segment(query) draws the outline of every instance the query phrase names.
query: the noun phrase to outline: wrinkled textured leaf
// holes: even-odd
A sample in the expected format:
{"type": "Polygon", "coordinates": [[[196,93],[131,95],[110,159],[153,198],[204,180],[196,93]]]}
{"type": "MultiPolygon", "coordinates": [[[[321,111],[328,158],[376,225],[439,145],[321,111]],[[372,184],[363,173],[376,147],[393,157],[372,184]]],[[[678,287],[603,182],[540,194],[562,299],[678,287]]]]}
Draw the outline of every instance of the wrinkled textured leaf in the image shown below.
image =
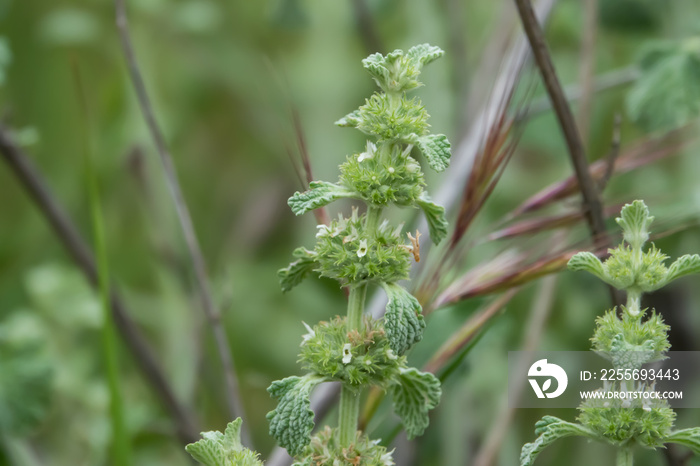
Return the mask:
{"type": "Polygon", "coordinates": [[[697,455],[700,455],[700,427],[696,427],[672,432],[669,436],[664,439],[664,443],[676,443],[687,447],[697,455]]]}
{"type": "Polygon", "coordinates": [[[400,372],[395,385],[391,387],[394,411],[401,419],[409,440],[422,434],[429,424],[428,412],[438,405],[441,395],[440,381],[431,373],[421,372],[414,368],[403,368],[400,372]]]}
{"type": "Polygon", "coordinates": [[[669,267],[665,283],[667,283],[683,276],[687,275],[700,273],[700,256],[696,254],[692,255],[684,255],[679,258],[669,267]]]}
{"type": "Polygon", "coordinates": [[[684,42],[661,41],[653,43],[644,50],[640,62],[641,75],[627,95],[626,105],[630,117],[648,131],[669,130],[683,125],[700,114],[700,45],[696,39],[684,42]]]}
{"type": "Polygon", "coordinates": [[[444,55],[444,51],[438,47],[425,43],[413,47],[407,52],[406,56],[413,62],[414,66],[420,67],[430,63],[444,55]]]}
{"type": "Polygon", "coordinates": [[[186,451],[196,460],[206,466],[262,466],[262,462],[258,459],[258,455],[254,452],[243,447],[240,438],[240,433],[242,422],[241,417],[229,423],[224,434],[217,431],[202,432],[202,439],[185,447],[186,451]]]}
{"type": "Polygon", "coordinates": [[[536,428],[535,432],[538,436],[535,442],[525,444],[522,449],[520,458],[521,466],[531,466],[540,452],[555,441],[559,439],[571,436],[583,436],[591,438],[595,438],[594,434],[584,426],[564,421],[553,416],[545,416],[535,424],[536,428]]]}
{"type": "Polygon", "coordinates": [[[292,457],[298,454],[310,443],[310,435],[314,425],[314,414],[310,407],[310,394],[313,387],[325,379],[315,375],[307,375],[303,377],[292,376],[272,383],[268,390],[273,397],[279,400],[277,408],[266,415],[270,423],[270,434],[278,441],[279,445],[285,448],[292,457]]]}
{"type": "Polygon", "coordinates": [[[384,56],[380,53],[375,53],[362,60],[364,68],[368,70],[377,83],[381,86],[389,77],[389,72],[385,65],[385,60],[384,56]]]}
{"type": "Polygon", "coordinates": [[[418,300],[406,290],[397,284],[389,284],[383,283],[382,286],[386,292],[388,297],[388,302],[385,315],[385,329],[391,349],[398,355],[402,354],[406,351],[414,344],[421,340],[425,322],[421,313],[422,309],[418,300]]]}
{"type": "Polygon", "coordinates": [[[607,282],[608,281],[605,273],[604,266],[597,256],[589,252],[579,252],[569,260],[568,265],[569,270],[576,271],[586,271],[594,275],[600,279],[607,282]]]}
{"type": "Polygon", "coordinates": [[[616,222],[622,227],[624,234],[624,239],[631,245],[633,249],[641,248],[648,239],[649,235],[649,227],[655,217],[650,216],[648,208],[644,202],[640,200],[634,200],[631,204],[627,204],[622,208],[620,217],[616,218],[616,222]]]}
{"type": "Polygon", "coordinates": [[[445,208],[434,203],[425,192],[423,195],[418,199],[416,201],[417,206],[422,209],[426,217],[428,224],[430,236],[434,244],[438,244],[446,237],[448,224],[445,215],[445,208]]]}
{"type": "Polygon", "coordinates": [[[315,181],[310,183],[310,189],[302,193],[297,191],[288,201],[288,204],[296,215],[300,215],[317,208],[325,206],[335,200],[342,198],[351,197],[356,194],[343,187],[332,183],[320,181],[315,181]]]}
{"type": "Polygon", "coordinates": [[[357,127],[361,121],[359,117],[360,111],[356,110],[338,120],[334,124],[341,127],[357,127]]]}
{"type": "Polygon", "coordinates": [[[421,152],[428,162],[431,168],[438,172],[442,172],[449,166],[449,162],[451,155],[450,144],[446,136],[441,134],[435,135],[430,135],[419,137],[417,143],[421,152]]]}
{"type": "Polygon", "coordinates": [[[293,252],[293,256],[298,259],[293,262],[287,267],[278,271],[278,275],[283,293],[289,291],[296,286],[313,270],[317,263],[315,253],[304,248],[298,248],[293,252]]]}

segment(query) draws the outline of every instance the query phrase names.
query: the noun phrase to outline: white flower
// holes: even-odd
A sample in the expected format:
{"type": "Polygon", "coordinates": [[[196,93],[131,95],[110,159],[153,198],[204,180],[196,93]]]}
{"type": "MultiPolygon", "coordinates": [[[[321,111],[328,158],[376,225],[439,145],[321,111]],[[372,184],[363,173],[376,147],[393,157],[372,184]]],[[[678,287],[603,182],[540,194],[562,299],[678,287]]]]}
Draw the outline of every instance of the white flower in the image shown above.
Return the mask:
{"type": "Polygon", "coordinates": [[[328,227],[323,224],[319,224],[321,225],[317,225],[318,232],[315,234],[316,238],[320,238],[325,236],[328,235],[329,231],[328,227]]]}
{"type": "Polygon", "coordinates": [[[348,364],[352,361],[351,344],[350,343],[346,343],[343,347],[343,356],[342,360],[343,364],[347,365],[348,364]]]}
{"type": "Polygon", "coordinates": [[[309,325],[302,321],[302,323],[305,327],[308,333],[307,332],[304,336],[303,334],[303,339],[301,345],[299,346],[302,346],[312,338],[316,336],[314,331],[309,325]]]}
{"type": "Polygon", "coordinates": [[[367,159],[372,159],[376,150],[376,146],[371,142],[368,142],[366,147],[366,151],[361,153],[358,157],[358,162],[361,162],[367,159]]]}
{"type": "Polygon", "coordinates": [[[625,399],[621,404],[622,408],[630,408],[631,406],[631,401],[629,399],[625,399]]]}
{"type": "Polygon", "coordinates": [[[367,254],[368,248],[367,241],[368,240],[364,239],[360,241],[359,247],[357,251],[357,255],[359,258],[363,257],[367,254]]]}

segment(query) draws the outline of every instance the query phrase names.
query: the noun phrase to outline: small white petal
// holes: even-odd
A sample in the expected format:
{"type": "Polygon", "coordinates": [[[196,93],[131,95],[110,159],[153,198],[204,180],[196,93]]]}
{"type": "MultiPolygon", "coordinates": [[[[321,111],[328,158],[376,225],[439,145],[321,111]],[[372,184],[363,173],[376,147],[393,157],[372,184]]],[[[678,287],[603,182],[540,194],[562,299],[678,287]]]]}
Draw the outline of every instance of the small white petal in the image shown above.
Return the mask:
{"type": "Polygon", "coordinates": [[[326,225],[320,224],[322,225],[317,225],[318,232],[316,234],[316,238],[320,238],[327,235],[329,231],[326,225]]]}
{"type": "Polygon", "coordinates": [[[350,343],[346,343],[343,348],[343,356],[342,361],[345,365],[349,364],[352,360],[351,346],[350,343]]]}
{"type": "Polygon", "coordinates": [[[364,257],[367,253],[368,249],[367,240],[364,239],[360,241],[359,247],[357,252],[357,256],[361,258],[362,257],[364,257]]]}
{"type": "Polygon", "coordinates": [[[303,339],[301,345],[302,346],[308,341],[312,338],[316,336],[314,331],[309,325],[302,321],[302,322],[308,332],[304,336],[303,334],[303,339]]]}

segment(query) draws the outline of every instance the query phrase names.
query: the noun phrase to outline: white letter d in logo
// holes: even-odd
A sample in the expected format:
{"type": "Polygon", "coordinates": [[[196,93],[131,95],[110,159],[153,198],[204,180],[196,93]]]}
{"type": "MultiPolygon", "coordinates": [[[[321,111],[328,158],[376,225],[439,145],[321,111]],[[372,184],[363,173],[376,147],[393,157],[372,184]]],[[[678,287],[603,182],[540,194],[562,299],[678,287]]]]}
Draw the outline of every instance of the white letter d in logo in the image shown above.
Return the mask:
{"type": "Polygon", "coordinates": [[[543,384],[541,388],[537,381],[538,380],[531,378],[528,379],[535,393],[538,398],[555,398],[561,395],[567,387],[568,382],[568,378],[565,371],[559,365],[547,363],[547,359],[542,359],[535,362],[530,368],[528,372],[528,377],[549,377],[543,384]],[[551,386],[552,378],[556,379],[557,383],[556,391],[548,392],[551,386]]]}

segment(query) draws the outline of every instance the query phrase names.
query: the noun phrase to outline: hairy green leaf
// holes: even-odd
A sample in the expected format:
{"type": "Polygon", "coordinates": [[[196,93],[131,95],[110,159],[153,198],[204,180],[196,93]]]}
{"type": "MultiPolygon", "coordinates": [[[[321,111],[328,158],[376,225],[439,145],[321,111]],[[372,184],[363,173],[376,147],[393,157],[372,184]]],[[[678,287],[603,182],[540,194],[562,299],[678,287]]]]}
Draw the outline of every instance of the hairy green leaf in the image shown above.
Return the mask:
{"type": "Polygon", "coordinates": [[[666,278],[666,283],[668,283],[683,276],[687,275],[700,273],[700,256],[696,254],[692,255],[686,255],[682,256],[669,266],[666,278]]]}
{"type": "Polygon", "coordinates": [[[352,197],[357,194],[341,186],[332,183],[321,181],[315,181],[310,183],[310,189],[302,193],[297,191],[293,196],[289,198],[288,203],[295,215],[301,215],[311,210],[325,206],[337,199],[352,197]]]}
{"type": "Polygon", "coordinates": [[[559,439],[571,436],[583,436],[591,438],[595,438],[595,434],[584,426],[564,421],[553,416],[545,416],[535,424],[536,428],[535,432],[538,437],[533,443],[528,443],[523,446],[520,459],[522,466],[532,466],[539,453],[555,441],[559,439]]]}
{"type": "Polygon", "coordinates": [[[568,263],[568,268],[573,271],[586,271],[594,275],[600,279],[607,282],[608,281],[605,273],[604,266],[597,256],[589,252],[579,252],[570,259],[568,263]]]}
{"type": "Polygon", "coordinates": [[[427,160],[431,168],[438,172],[442,172],[449,166],[449,162],[451,155],[450,144],[446,136],[441,134],[435,135],[428,135],[419,137],[417,143],[420,150],[423,155],[427,160]]]}
{"type": "Polygon", "coordinates": [[[334,124],[341,127],[356,127],[361,123],[360,114],[360,110],[356,110],[336,121],[334,124]]]}
{"type": "Polygon", "coordinates": [[[389,72],[385,65],[385,57],[380,53],[375,53],[362,60],[363,67],[368,70],[368,71],[380,87],[389,79],[389,72]]]}
{"type": "Polygon", "coordinates": [[[263,463],[258,459],[258,454],[248,449],[244,448],[240,440],[240,434],[242,422],[240,417],[228,424],[224,434],[217,431],[202,432],[203,439],[188,445],[184,448],[195,460],[206,466],[262,466],[263,463]]]}
{"type": "Polygon", "coordinates": [[[429,424],[428,412],[438,405],[441,395],[440,381],[431,373],[421,372],[414,368],[401,368],[395,384],[390,387],[394,410],[401,419],[409,440],[422,434],[429,424]]]}
{"type": "Polygon", "coordinates": [[[683,125],[700,114],[700,38],[696,37],[682,42],[670,41],[658,41],[652,43],[644,49],[640,61],[641,77],[637,80],[627,96],[626,106],[630,117],[648,131],[673,129],[683,125]]]}
{"type": "Polygon", "coordinates": [[[700,455],[700,427],[692,428],[674,431],[664,439],[664,443],[676,443],[688,447],[691,451],[697,455],[700,455]]]}
{"type": "Polygon", "coordinates": [[[279,270],[278,275],[283,293],[289,291],[300,283],[314,268],[317,264],[316,259],[316,253],[302,247],[297,249],[293,252],[293,256],[298,259],[293,262],[287,267],[279,270]]]}
{"type": "Polygon", "coordinates": [[[388,297],[388,302],[384,318],[386,334],[391,348],[397,355],[401,355],[406,351],[414,344],[422,339],[422,333],[425,326],[425,322],[421,313],[422,309],[418,300],[402,287],[393,283],[382,283],[382,286],[386,292],[388,297]]]}
{"type": "Polygon", "coordinates": [[[445,210],[443,207],[433,203],[429,196],[424,192],[416,201],[416,205],[423,210],[428,224],[430,236],[434,244],[438,244],[446,237],[448,224],[445,215],[445,210]]]}
{"type": "Polygon", "coordinates": [[[438,47],[426,43],[415,46],[408,50],[406,55],[418,69],[421,67],[428,64],[444,55],[444,51],[438,47]]]}
{"type": "Polygon", "coordinates": [[[314,425],[314,414],[310,407],[310,393],[315,386],[326,379],[315,374],[308,374],[303,377],[292,376],[272,383],[268,390],[273,397],[279,400],[277,408],[266,415],[270,423],[270,435],[274,437],[282,447],[286,449],[292,457],[298,454],[310,443],[310,435],[314,425]]]}
{"type": "Polygon", "coordinates": [[[622,208],[620,217],[616,218],[616,222],[622,227],[625,241],[629,243],[633,250],[642,247],[649,237],[649,227],[655,217],[650,216],[648,208],[644,202],[640,200],[634,200],[631,204],[627,204],[622,208]]]}

